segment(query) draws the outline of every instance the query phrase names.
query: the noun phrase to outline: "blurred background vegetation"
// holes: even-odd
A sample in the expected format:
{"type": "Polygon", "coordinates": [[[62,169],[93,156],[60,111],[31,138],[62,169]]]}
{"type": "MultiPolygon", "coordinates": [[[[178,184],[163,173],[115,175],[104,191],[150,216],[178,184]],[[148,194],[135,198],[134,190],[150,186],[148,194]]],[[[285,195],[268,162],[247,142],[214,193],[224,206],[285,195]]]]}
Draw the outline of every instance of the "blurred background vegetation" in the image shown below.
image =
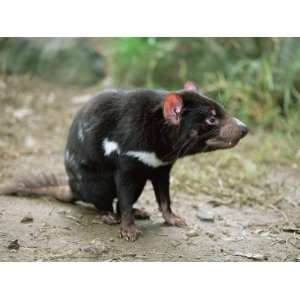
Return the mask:
{"type": "Polygon", "coordinates": [[[0,74],[28,74],[61,84],[76,85],[99,85],[99,90],[103,87],[117,87],[122,88],[143,87],[160,88],[176,90],[182,88],[185,81],[192,80],[198,84],[203,92],[223,103],[228,110],[240,117],[243,121],[265,129],[283,132],[291,139],[300,135],[299,117],[300,99],[300,38],[152,38],[0,38],[0,74]]]}

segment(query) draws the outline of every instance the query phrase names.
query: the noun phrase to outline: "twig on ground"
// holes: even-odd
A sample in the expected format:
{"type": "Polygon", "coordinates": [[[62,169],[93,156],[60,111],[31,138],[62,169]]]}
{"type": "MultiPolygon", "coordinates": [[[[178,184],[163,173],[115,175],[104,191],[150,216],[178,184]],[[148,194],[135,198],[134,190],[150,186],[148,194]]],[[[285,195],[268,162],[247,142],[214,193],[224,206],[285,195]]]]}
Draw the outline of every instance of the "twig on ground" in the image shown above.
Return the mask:
{"type": "Polygon", "coordinates": [[[250,259],[258,261],[263,261],[268,259],[266,255],[259,254],[253,253],[246,253],[236,252],[230,255],[244,257],[250,259]]]}
{"type": "Polygon", "coordinates": [[[284,218],[285,222],[289,223],[289,221],[288,217],[284,212],[274,205],[272,204],[271,204],[267,206],[276,211],[284,218]]]}
{"type": "Polygon", "coordinates": [[[286,240],[289,242],[287,243],[289,243],[293,246],[298,249],[300,249],[300,242],[299,245],[294,243],[294,242],[291,241],[291,239],[286,240]]]}
{"type": "Polygon", "coordinates": [[[298,227],[284,227],[282,230],[282,231],[287,232],[295,233],[300,234],[300,228],[298,227]]]}

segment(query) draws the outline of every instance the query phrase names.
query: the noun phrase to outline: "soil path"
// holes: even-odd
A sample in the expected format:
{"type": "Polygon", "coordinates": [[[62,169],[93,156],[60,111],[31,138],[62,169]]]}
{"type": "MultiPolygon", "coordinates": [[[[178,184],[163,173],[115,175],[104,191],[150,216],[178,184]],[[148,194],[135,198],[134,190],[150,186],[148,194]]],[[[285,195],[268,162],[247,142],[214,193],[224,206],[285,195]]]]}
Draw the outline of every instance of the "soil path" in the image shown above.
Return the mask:
{"type": "MultiPolygon", "coordinates": [[[[300,171],[292,168],[282,168],[274,167],[268,178],[264,179],[266,188],[276,188],[284,181],[287,188],[274,204],[260,205],[256,203],[249,205],[238,205],[207,194],[199,193],[196,197],[178,191],[174,196],[174,210],[186,219],[189,225],[183,228],[166,227],[157,209],[151,185],[147,185],[138,205],[151,213],[151,220],[137,222],[143,233],[139,240],[133,243],[127,242],[118,238],[118,226],[109,226],[101,223],[94,208],[88,206],[63,204],[47,198],[36,199],[7,197],[0,196],[0,261],[257,261],[300,261],[300,191],[299,187],[300,171]]],[[[42,170],[63,173],[63,151],[66,134],[73,115],[78,108],[96,89],[80,91],[72,88],[54,88],[26,78],[2,79],[0,86],[1,111],[0,116],[0,179],[2,184],[21,174],[33,174],[42,170]]]]}

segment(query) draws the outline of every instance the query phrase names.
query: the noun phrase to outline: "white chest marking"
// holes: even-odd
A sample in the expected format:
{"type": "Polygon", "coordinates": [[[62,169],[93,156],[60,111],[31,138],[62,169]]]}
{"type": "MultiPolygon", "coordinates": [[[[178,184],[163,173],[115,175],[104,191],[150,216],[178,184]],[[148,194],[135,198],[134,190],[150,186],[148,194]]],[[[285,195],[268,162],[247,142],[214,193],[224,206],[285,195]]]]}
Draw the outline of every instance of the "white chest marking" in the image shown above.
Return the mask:
{"type": "Polygon", "coordinates": [[[103,141],[103,145],[104,153],[105,156],[109,156],[112,152],[116,151],[119,155],[121,151],[120,150],[118,143],[113,141],[109,141],[106,137],[103,141]]]}
{"type": "Polygon", "coordinates": [[[246,126],[243,122],[236,118],[234,118],[238,126],[246,127],[246,126]]]}
{"type": "MultiPolygon", "coordinates": [[[[146,165],[155,168],[166,165],[171,164],[168,162],[164,162],[158,158],[155,152],[137,151],[128,151],[122,154],[123,155],[124,155],[132,157],[137,159],[146,165]]],[[[108,156],[115,152],[119,155],[121,154],[121,150],[119,145],[117,142],[109,140],[108,138],[105,138],[102,144],[105,156],[108,156]]]]}
{"type": "Polygon", "coordinates": [[[154,152],[136,151],[129,151],[125,153],[127,154],[126,155],[137,158],[138,160],[151,167],[155,168],[169,164],[169,162],[164,162],[159,159],[154,152]]]}

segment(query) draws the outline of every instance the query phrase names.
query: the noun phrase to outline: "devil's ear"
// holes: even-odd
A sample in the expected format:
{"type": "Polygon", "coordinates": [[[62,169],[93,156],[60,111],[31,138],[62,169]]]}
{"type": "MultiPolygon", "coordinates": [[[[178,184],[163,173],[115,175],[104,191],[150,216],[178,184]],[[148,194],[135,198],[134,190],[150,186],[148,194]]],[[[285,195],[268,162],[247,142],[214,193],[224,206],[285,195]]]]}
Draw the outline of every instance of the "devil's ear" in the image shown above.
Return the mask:
{"type": "Polygon", "coordinates": [[[163,113],[164,117],[170,124],[176,126],[180,124],[183,107],[183,101],[181,97],[175,93],[169,93],[165,98],[163,105],[163,113]]]}
{"type": "Polygon", "coordinates": [[[197,85],[192,81],[187,81],[184,85],[184,89],[187,90],[194,91],[198,91],[199,89],[197,85]]]}

